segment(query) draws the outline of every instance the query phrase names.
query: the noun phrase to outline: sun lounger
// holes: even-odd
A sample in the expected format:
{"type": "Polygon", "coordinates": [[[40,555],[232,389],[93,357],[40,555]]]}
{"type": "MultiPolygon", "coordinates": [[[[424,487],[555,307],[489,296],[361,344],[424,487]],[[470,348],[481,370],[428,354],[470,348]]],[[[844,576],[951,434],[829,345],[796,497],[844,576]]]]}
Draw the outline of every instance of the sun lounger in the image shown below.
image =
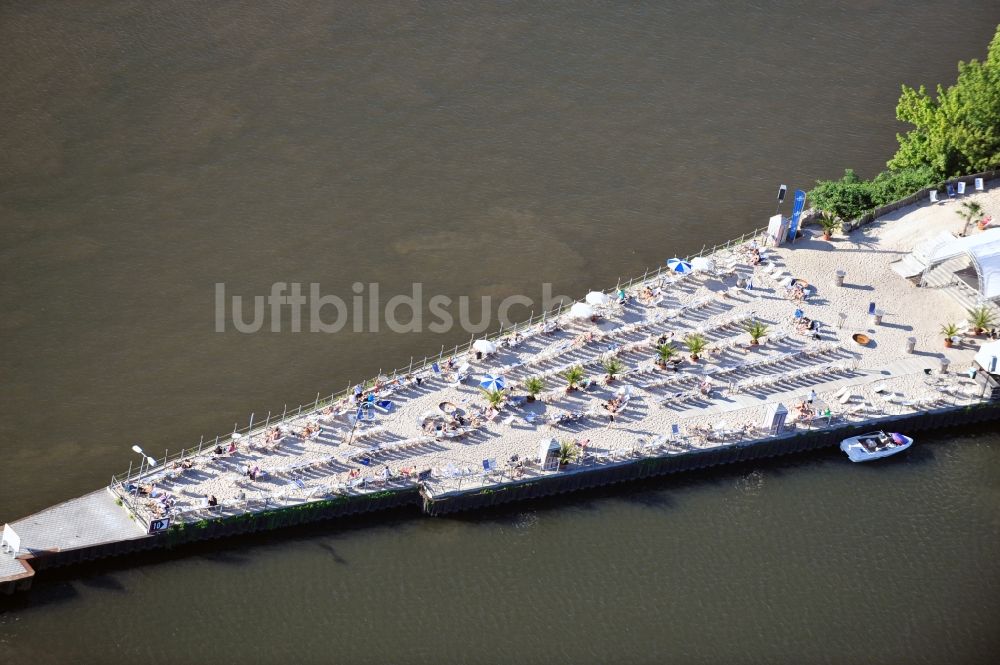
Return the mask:
{"type": "Polygon", "coordinates": [[[984,192],[984,179],[981,177],[977,177],[974,181],[975,192],[984,192]]]}
{"type": "Polygon", "coordinates": [[[965,194],[966,187],[966,183],[963,181],[957,183],[957,193],[960,197],[961,196],[965,194]]]}
{"type": "Polygon", "coordinates": [[[950,184],[946,184],[946,187],[947,195],[951,198],[955,197],[956,194],[954,185],[949,183],[950,184]]]}

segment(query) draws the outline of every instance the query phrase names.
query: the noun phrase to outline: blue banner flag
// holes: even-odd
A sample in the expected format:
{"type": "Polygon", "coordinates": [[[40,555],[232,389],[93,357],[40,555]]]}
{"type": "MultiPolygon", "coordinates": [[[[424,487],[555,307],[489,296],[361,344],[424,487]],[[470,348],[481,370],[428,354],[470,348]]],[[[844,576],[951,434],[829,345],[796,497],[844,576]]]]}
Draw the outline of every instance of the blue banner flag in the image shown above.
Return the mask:
{"type": "Polygon", "coordinates": [[[788,241],[794,241],[798,228],[800,217],[805,205],[806,193],[802,190],[796,190],[795,192],[792,215],[789,230],[788,241]]]}

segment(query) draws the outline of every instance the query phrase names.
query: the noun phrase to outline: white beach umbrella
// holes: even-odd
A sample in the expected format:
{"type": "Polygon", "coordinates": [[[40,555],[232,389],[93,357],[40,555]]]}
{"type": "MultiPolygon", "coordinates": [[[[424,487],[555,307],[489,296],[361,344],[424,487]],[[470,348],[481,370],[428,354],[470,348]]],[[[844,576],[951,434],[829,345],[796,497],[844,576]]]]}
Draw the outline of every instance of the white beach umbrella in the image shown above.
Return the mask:
{"type": "Polygon", "coordinates": [[[716,265],[713,259],[706,257],[697,257],[691,260],[691,266],[693,270],[713,272],[716,270],[716,265]]]}
{"type": "Polygon", "coordinates": [[[472,346],[473,350],[485,354],[491,354],[496,352],[497,348],[493,342],[485,339],[479,339],[474,342],[472,346]]]}
{"type": "Polygon", "coordinates": [[[573,304],[569,312],[569,317],[580,319],[589,319],[594,316],[594,310],[589,304],[577,302],[573,304]]]}
{"type": "Polygon", "coordinates": [[[591,305],[598,306],[607,304],[610,300],[610,296],[604,293],[596,291],[590,291],[585,298],[585,302],[591,305]]]}

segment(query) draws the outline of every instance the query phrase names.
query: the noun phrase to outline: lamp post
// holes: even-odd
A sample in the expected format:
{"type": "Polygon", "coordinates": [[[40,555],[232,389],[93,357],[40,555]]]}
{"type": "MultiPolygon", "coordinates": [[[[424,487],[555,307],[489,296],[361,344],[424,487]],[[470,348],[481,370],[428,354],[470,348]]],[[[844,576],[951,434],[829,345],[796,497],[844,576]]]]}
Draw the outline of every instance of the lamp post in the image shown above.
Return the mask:
{"type": "MultiPolygon", "coordinates": [[[[147,456],[141,447],[137,443],[131,447],[132,451],[139,455],[141,459],[139,475],[136,482],[136,487],[134,495],[137,499],[139,482],[141,478],[145,465],[147,465],[151,468],[157,465],[156,461],[152,456],[147,456]]],[[[130,470],[131,468],[131,462],[130,464],[130,470]]]]}
{"type": "Polygon", "coordinates": [[[781,184],[778,191],[776,211],[775,214],[777,214],[784,199],[787,191],[787,187],[785,184],[781,184]]]}

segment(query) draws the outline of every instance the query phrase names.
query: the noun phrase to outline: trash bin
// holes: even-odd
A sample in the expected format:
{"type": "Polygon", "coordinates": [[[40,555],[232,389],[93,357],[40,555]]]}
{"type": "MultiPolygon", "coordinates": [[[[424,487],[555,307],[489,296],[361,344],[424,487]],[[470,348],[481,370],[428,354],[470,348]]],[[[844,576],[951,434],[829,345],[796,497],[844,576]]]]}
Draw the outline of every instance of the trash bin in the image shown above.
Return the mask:
{"type": "Polygon", "coordinates": [[[843,286],[846,275],[846,271],[842,270],[837,270],[835,274],[835,286],[839,287],[843,286]]]}
{"type": "Polygon", "coordinates": [[[873,326],[877,326],[881,324],[884,313],[882,310],[875,310],[871,317],[871,321],[873,326]]]}
{"type": "Polygon", "coordinates": [[[915,349],[916,339],[915,337],[908,337],[906,341],[905,351],[909,354],[913,353],[915,349]]]}
{"type": "Polygon", "coordinates": [[[948,371],[950,363],[949,359],[943,356],[940,360],[940,370],[941,374],[946,374],[948,371]]]}

